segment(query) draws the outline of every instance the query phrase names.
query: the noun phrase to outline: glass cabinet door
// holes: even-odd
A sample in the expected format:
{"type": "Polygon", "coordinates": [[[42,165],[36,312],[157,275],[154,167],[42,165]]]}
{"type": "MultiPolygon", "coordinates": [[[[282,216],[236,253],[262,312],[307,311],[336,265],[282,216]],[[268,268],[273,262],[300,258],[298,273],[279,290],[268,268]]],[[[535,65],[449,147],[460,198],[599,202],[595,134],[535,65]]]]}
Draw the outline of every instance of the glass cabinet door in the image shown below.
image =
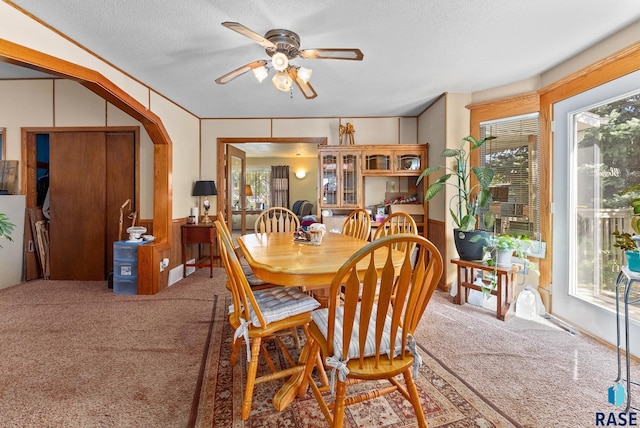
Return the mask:
{"type": "Polygon", "coordinates": [[[395,159],[395,172],[414,172],[422,171],[423,167],[422,158],[420,154],[409,154],[405,153],[399,154],[394,155],[395,159]]]}
{"type": "Polygon", "coordinates": [[[364,153],[364,163],[363,168],[365,172],[391,172],[391,156],[383,154],[375,153],[364,153]]]}
{"type": "Polygon", "coordinates": [[[338,155],[335,153],[323,153],[321,156],[321,174],[322,196],[321,202],[323,206],[338,206],[339,201],[337,192],[338,190],[338,155]]]}
{"type": "Polygon", "coordinates": [[[345,207],[351,206],[358,207],[358,193],[359,189],[358,182],[359,179],[358,174],[358,163],[359,155],[355,154],[343,154],[342,161],[342,206],[345,207]]]}

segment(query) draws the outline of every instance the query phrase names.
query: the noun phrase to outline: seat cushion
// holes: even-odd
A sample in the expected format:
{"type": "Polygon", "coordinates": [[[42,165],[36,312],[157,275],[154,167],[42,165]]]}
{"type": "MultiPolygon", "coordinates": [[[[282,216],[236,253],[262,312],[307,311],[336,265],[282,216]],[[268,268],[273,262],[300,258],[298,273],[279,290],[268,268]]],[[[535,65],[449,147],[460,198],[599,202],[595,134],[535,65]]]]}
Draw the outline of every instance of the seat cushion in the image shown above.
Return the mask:
{"type": "MultiPolygon", "coordinates": [[[[269,323],[277,321],[306,312],[312,311],[321,305],[318,301],[309,295],[294,287],[274,287],[253,292],[254,296],[266,322],[269,323]]],[[[255,327],[261,327],[258,319],[253,310],[251,310],[251,321],[255,327]]]]}
{"type": "MultiPolygon", "coordinates": [[[[336,320],[334,330],[334,357],[341,360],[346,360],[342,347],[343,325],[344,314],[343,307],[336,308],[336,320]]],[[[360,351],[358,343],[359,339],[360,307],[360,303],[357,303],[356,315],[349,348],[347,358],[351,359],[360,357],[360,351]]],[[[326,339],[328,327],[328,308],[315,310],[312,314],[312,319],[326,339]]],[[[364,357],[372,356],[376,354],[375,343],[375,323],[371,323],[368,328],[366,341],[364,351],[364,357]]],[[[381,354],[390,354],[390,343],[389,332],[391,324],[391,318],[386,316],[380,351],[381,354]]],[[[401,327],[399,327],[396,339],[394,355],[398,355],[401,347],[401,327]]],[[[373,315],[377,310],[377,305],[373,306],[373,315]]]]}
{"type": "Polygon", "coordinates": [[[251,268],[247,263],[246,261],[242,262],[241,261],[241,266],[249,285],[254,286],[266,285],[268,283],[267,282],[261,279],[256,276],[251,268]]]}

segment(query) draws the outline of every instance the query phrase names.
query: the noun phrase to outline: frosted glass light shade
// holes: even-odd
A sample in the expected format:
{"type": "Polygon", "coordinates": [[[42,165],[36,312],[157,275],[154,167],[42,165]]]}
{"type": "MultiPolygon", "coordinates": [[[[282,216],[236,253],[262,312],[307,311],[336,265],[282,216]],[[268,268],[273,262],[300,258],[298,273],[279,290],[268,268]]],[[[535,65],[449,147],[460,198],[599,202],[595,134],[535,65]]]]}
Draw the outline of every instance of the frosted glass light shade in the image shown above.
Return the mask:
{"type": "Polygon", "coordinates": [[[278,52],[272,56],[272,63],[275,70],[279,71],[283,71],[287,69],[288,65],[288,60],[287,56],[283,53],[282,52],[278,52]]]}
{"type": "Polygon", "coordinates": [[[307,84],[312,74],[312,70],[304,67],[300,67],[297,71],[298,77],[303,81],[307,84]]]}
{"type": "Polygon", "coordinates": [[[259,82],[261,83],[268,75],[268,71],[266,67],[262,66],[255,68],[253,70],[254,75],[259,82]]]}
{"type": "Polygon", "coordinates": [[[278,71],[274,76],[272,80],[275,87],[280,90],[285,92],[289,91],[293,83],[292,79],[289,74],[283,71],[278,71]]]}

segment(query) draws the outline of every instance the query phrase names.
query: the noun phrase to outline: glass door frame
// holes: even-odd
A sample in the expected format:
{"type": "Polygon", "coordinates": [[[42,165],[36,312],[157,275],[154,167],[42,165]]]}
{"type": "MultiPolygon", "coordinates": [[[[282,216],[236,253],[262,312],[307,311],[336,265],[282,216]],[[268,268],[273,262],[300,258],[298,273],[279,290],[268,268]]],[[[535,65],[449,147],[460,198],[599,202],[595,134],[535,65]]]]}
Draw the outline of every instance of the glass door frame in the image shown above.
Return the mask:
{"type": "MultiPolygon", "coordinates": [[[[615,345],[617,341],[616,316],[615,311],[593,304],[575,296],[577,284],[576,271],[576,247],[575,224],[577,199],[575,189],[577,185],[575,150],[575,137],[577,133],[573,119],[574,115],[594,107],[623,97],[628,94],[637,93],[640,89],[640,70],[617,79],[554,104],[553,171],[553,200],[552,204],[553,222],[552,298],[554,315],[599,338],[615,345]]],[[[640,323],[631,319],[630,326],[630,337],[640,337],[640,323]]],[[[640,355],[640,342],[630,343],[631,354],[640,355]]]]}

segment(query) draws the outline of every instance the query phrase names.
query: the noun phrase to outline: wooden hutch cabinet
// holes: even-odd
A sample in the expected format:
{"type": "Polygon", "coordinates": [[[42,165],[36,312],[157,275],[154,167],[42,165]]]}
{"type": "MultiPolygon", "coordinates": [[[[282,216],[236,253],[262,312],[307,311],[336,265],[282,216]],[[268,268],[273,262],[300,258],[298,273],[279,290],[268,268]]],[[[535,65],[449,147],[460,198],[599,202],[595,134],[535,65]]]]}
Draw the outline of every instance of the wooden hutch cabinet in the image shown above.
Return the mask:
{"type": "MultiPolygon", "coordinates": [[[[418,195],[418,200],[409,207],[391,206],[391,211],[403,211],[405,207],[414,217],[422,232],[426,237],[427,204],[421,203],[424,193],[425,183],[416,184],[417,178],[427,166],[427,144],[411,144],[409,145],[360,145],[338,146],[319,146],[319,211],[330,210],[335,215],[345,215],[355,208],[365,208],[365,181],[367,177],[401,177],[405,184],[405,192],[397,192],[397,195],[418,195]]],[[[394,194],[385,193],[383,188],[378,195],[382,201],[385,197],[394,198],[394,194]]]]}
{"type": "Polygon", "coordinates": [[[329,208],[347,208],[354,209],[362,206],[362,181],[360,167],[360,161],[361,159],[359,150],[340,150],[343,146],[334,147],[322,146],[319,151],[320,167],[320,176],[319,197],[320,207],[329,208]]]}

